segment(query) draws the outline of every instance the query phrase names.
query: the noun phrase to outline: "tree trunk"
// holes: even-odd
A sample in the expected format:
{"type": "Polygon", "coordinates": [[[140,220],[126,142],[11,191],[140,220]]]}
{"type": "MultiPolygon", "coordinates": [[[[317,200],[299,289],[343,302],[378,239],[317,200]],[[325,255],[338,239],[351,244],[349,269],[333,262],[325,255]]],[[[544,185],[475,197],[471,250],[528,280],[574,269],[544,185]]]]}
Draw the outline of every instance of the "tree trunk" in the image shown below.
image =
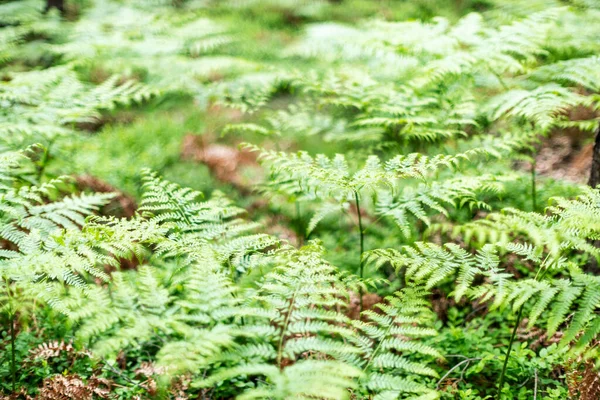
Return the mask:
{"type": "Polygon", "coordinates": [[[65,12],[64,1],[65,0],[47,0],[46,2],[46,6],[44,12],[45,13],[49,12],[53,7],[58,9],[63,16],[65,12]]]}
{"type": "Polygon", "coordinates": [[[600,127],[596,133],[595,140],[593,150],[592,161],[590,175],[588,185],[594,188],[600,183],[600,127]]]}
{"type": "MultiPolygon", "coordinates": [[[[599,183],[600,185],[600,126],[596,133],[592,157],[592,161],[589,180],[587,184],[593,188],[596,188],[599,183]]],[[[593,256],[589,261],[585,267],[585,271],[592,274],[596,275],[600,275],[600,268],[598,264],[598,260],[593,256]]],[[[595,247],[600,247],[600,241],[597,240],[592,242],[595,247]]]]}

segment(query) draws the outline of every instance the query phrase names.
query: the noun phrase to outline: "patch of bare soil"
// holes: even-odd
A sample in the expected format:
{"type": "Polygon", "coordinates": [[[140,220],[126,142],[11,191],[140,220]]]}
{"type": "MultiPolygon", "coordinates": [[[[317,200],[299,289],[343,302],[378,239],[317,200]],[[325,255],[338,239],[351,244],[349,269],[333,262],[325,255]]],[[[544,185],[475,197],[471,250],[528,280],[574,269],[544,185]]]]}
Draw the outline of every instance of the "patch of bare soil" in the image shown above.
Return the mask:
{"type": "MultiPolygon", "coordinates": [[[[588,182],[592,162],[593,140],[595,133],[584,131],[574,127],[555,130],[549,138],[543,140],[536,156],[536,172],[543,176],[584,184],[588,182]]],[[[569,120],[574,121],[584,121],[593,119],[598,117],[598,112],[587,107],[576,107],[566,112],[569,120]]],[[[525,166],[529,169],[529,165],[525,166]]]]}
{"type": "Polygon", "coordinates": [[[593,143],[582,145],[579,140],[567,135],[561,135],[552,137],[544,141],[541,148],[538,152],[536,158],[536,172],[540,175],[557,179],[562,179],[577,183],[586,183],[589,177],[592,159],[593,143]]]}
{"type": "Polygon", "coordinates": [[[206,165],[214,176],[222,182],[230,184],[242,193],[249,193],[253,184],[262,179],[264,172],[256,160],[256,155],[250,151],[242,150],[227,145],[215,143],[211,143],[203,136],[188,134],[183,138],[181,152],[182,159],[201,163],[206,165]]]}
{"type": "MultiPolygon", "coordinates": [[[[359,294],[352,292],[350,294],[350,302],[349,302],[347,315],[349,318],[357,320],[360,319],[360,299],[359,294]]],[[[371,310],[378,303],[382,301],[382,297],[375,293],[366,293],[362,295],[363,304],[362,311],[371,310]]]]}

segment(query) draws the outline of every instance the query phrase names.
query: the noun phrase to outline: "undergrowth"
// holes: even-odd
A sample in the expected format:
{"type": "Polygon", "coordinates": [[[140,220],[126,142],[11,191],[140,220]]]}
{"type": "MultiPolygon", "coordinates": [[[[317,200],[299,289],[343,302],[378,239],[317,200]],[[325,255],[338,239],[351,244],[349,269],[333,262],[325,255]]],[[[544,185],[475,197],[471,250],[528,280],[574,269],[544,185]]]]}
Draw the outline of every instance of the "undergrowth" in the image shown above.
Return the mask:
{"type": "Polygon", "coordinates": [[[104,0],[54,2],[0,1],[0,375],[0,399],[190,398],[221,399],[590,399],[600,398],[599,344],[600,326],[600,195],[589,175],[600,158],[600,147],[591,143],[599,133],[600,5],[597,1],[373,2],[360,0],[128,1],[104,0]]]}

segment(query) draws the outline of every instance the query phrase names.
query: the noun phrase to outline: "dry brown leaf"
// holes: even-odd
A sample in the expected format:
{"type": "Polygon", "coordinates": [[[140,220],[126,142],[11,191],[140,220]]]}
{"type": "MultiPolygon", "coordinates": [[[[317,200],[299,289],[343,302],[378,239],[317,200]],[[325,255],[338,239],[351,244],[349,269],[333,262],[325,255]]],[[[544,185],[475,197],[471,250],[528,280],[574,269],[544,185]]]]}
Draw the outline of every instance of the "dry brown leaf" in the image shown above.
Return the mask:
{"type": "Polygon", "coordinates": [[[205,136],[201,136],[189,134],[183,138],[181,152],[182,159],[196,162],[200,162],[206,165],[214,176],[219,180],[226,183],[231,184],[243,193],[249,192],[251,185],[257,181],[262,179],[262,170],[256,161],[256,156],[249,151],[236,149],[235,147],[214,143],[206,143],[205,136]]]}
{"type": "Polygon", "coordinates": [[[90,175],[82,175],[74,177],[78,186],[81,190],[86,189],[99,193],[115,193],[116,195],[115,199],[113,199],[113,203],[118,204],[119,208],[121,211],[119,216],[124,217],[130,217],[134,215],[137,208],[135,200],[130,196],[120,191],[108,183],[90,175]]]}
{"type": "Polygon", "coordinates": [[[92,400],[97,398],[104,399],[110,397],[110,381],[96,376],[92,376],[85,382],[77,375],[57,375],[45,379],[39,395],[39,399],[56,400],[92,400]]]}
{"type": "Polygon", "coordinates": [[[568,387],[570,399],[587,400],[596,400],[600,399],[600,371],[595,367],[594,362],[589,360],[582,365],[583,366],[572,364],[567,367],[566,379],[568,387]]]}
{"type": "Polygon", "coordinates": [[[160,375],[165,373],[166,372],[166,368],[157,366],[154,364],[150,362],[142,362],[139,368],[135,370],[136,375],[141,375],[146,377],[150,377],[154,375],[160,375]]]}

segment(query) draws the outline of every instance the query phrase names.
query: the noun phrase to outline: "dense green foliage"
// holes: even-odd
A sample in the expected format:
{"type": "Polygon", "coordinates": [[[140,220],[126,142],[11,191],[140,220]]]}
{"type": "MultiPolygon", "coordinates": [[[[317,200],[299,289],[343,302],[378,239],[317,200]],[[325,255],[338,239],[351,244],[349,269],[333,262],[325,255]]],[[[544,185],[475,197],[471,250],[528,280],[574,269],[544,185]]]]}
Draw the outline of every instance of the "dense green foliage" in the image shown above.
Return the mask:
{"type": "Polygon", "coordinates": [[[85,399],[102,398],[245,399],[600,399],[600,191],[586,186],[594,134],[600,131],[600,3],[594,0],[550,1],[504,1],[230,0],[66,0],[62,11],[39,0],[0,1],[0,322],[0,399],[85,399]],[[578,181],[551,177],[540,165],[552,150],[568,160],[579,147],[590,150],[578,181]],[[551,148],[552,140],[568,138],[572,150],[551,148]]]}

